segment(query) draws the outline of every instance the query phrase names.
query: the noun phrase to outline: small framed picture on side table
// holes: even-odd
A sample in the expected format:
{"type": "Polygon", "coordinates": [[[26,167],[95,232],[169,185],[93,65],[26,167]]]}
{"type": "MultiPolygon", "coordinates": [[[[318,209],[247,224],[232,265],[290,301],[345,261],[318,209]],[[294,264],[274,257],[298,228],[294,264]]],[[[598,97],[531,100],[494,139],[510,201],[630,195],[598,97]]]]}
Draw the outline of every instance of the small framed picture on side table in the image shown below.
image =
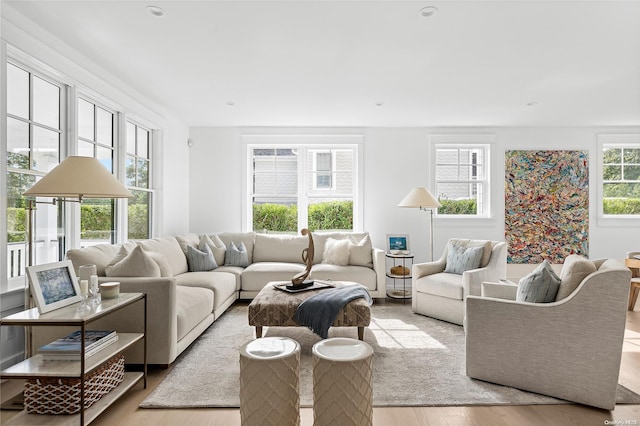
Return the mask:
{"type": "Polygon", "coordinates": [[[27,274],[30,281],[31,292],[35,300],[38,311],[42,314],[81,301],[80,291],[73,266],[70,260],[65,261],[33,266],[27,267],[27,274]]]}
{"type": "Polygon", "coordinates": [[[410,249],[409,234],[387,234],[387,252],[391,254],[410,254],[410,249]]]}

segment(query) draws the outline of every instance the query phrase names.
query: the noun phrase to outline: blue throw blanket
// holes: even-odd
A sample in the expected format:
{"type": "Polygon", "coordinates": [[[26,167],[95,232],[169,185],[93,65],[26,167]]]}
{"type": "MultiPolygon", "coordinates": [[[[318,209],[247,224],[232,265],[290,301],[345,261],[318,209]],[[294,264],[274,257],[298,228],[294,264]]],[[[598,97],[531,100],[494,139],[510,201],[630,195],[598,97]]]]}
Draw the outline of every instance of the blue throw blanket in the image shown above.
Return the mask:
{"type": "Polygon", "coordinates": [[[359,298],[365,298],[369,304],[372,304],[372,300],[367,290],[361,286],[351,285],[322,291],[299,304],[294,317],[296,322],[307,327],[324,339],[328,338],[328,329],[334,321],[339,311],[348,303],[359,298]]]}

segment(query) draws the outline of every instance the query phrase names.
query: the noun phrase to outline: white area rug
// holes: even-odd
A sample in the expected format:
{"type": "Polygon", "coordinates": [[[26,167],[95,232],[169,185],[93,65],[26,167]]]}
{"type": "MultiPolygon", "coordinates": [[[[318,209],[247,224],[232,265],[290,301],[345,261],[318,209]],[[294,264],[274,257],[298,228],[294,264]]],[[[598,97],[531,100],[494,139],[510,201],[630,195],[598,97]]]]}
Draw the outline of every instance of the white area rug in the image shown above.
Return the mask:
{"type": "MultiPolygon", "coordinates": [[[[374,406],[434,406],[560,404],[566,401],[472,379],[465,375],[464,332],[462,327],[411,313],[410,305],[373,305],[372,310],[372,322],[365,332],[365,340],[374,348],[374,406]]],[[[218,320],[177,360],[174,368],[140,406],[146,408],[239,407],[239,348],[254,337],[254,329],[248,325],[246,305],[234,305],[218,320]]],[[[312,406],[312,369],[311,348],[320,338],[304,327],[272,327],[266,329],[265,336],[285,336],[297,340],[302,346],[300,389],[302,406],[312,406]]],[[[640,396],[619,385],[618,401],[622,403],[640,403],[640,396]]],[[[329,336],[358,338],[356,328],[330,328],[329,336]]]]}

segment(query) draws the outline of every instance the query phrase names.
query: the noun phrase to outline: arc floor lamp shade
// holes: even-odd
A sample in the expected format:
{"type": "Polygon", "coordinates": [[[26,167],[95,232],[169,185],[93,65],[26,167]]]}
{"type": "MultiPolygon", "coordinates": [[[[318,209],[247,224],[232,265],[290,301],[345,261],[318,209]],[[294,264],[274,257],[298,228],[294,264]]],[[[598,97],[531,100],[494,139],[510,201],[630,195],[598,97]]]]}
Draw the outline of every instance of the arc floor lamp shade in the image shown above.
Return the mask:
{"type": "Polygon", "coordinates": [[[415,208],[430,212],[430,233],[429,237],[431,261],[433,261],[433,209],[441,206],[437,199],[424,187],[416,187],[410,191],[408,195],[403,198],[398,205],[398,207],[415,208]]]}
{"type": "Polygon", "coordinates": [[[416,187],[411,190],[409,194],[402,199],[398,205],[398,207],[418,208],[424,209],[437,208],[442,206],[435,197],[424,187],[416,187]]]}
{"type": "Polygon", "coordinates": [[[96,159],[92,157],[70,156],[65,159],[23,194],[27,196],[54,197],[76,197],[81,200],[85,198],[129,198],[133,196],[126,187],[114,177],[110,171],[96,159]]]}

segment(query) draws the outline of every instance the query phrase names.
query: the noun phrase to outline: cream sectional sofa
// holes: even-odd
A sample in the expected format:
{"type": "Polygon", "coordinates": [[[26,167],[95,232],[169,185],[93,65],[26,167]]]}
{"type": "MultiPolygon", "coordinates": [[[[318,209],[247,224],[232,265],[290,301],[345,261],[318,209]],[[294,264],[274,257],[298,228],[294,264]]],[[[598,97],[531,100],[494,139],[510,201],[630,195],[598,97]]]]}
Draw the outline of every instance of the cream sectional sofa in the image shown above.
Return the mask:
{"type": "MultiPolygon", "coordinates": [[[[121,292],[143,292],[147,294],[148,306],[148,363],[168,365],[238,299],[252,299],[269,281],[286,281],[305,269],[300,253],[308,246],[308,237],[279,234],[260,234],[252,232],[223,232],[207,235],[218,237],[227,247],[242,242],[246,248],[249,265],[245,267],[222,265],[211,271],[190,272],[186,256],[187,246],[197,247],[203,235],[192,233],[174,237],[166,237],[125,243],[129,251],[138,246],[158,264],[159,276],[106,276],[123,246],[104,244],[68,251],[67,258],[71,260],[77,272],[81,264],[96,264],[100,282],[119,281],[121,292]]],[[[356,281],[367,287],[374,298],[385,297],[384,251],[372,247],[367,233],[342,232],[313,233],[315,247],[314,264],[311,274],[312,279],[356,281]],[[323,253],[329,238],[351,241],[348,264],[342,265],[323,263],[323,253]]],[[[122,331],[140,331],[143,318],[138,307],[132,306],[122,310],[118,316],[110,316],[91,324],[94,328],[116,328],[122,331]]],[[[34,332],[36,347],[54,339],[52,328],[43,328],[34,332]]],[[[127,363],[142,363],[142,348],[135,348],[126,354],[127,363]]],[[[130,275],[136,275],[147,266],[141,263],[139,267],[134,267],[130,275]]],[[[67,330],[60,330],[58,334],[63,335],[67,330]]]]}

